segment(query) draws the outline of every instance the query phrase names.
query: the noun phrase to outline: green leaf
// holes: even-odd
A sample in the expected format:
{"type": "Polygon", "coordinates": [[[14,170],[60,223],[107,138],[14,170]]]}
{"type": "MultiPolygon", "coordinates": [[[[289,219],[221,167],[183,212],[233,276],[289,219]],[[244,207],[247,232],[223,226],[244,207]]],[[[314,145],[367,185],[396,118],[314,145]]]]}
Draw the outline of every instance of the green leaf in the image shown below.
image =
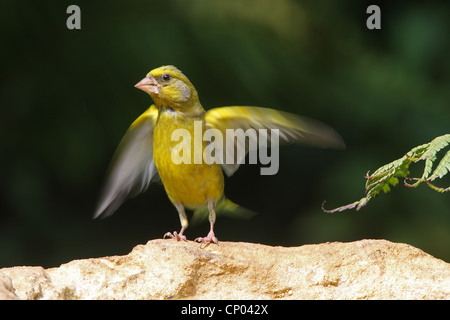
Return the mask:
{"type": "Polygon", "coordinates": [[[399,177],[404,178],[404,182],[405,186],[414,188],[424,181],[430,188],[439,192],[446,192],[450,190],[450,187],[446,188],[441,188],[431,184],[433,180],[444,177],[450,170],[450,151],[447,152],[433,172],[433,166],[434,162],[437,158],[436,154],[450,144],[450,133],[433,139],[430,143],[423,144],[412,149],[399,159],[393,161],[377,169],[372,175],[366,174],[366,183],[365,187],[366,195],[358,201],[331,210],[327,210],[322,206],[323,211],[328,213],[339,212],[346,210],[356,208],[358,210],[363,207],[373,198],[377,196],[380,192],[388,193],[392,190],[390,186],[396,187],[399,182],[399,177]],[[410,178],[409,165],[421,161],[425,161],[424,170],[421,178],[410,178]],[[407,179],[417,181],[412,184],[407,183],[407,179]]]}
{"type": "Polygon", "coordinates": [[[441,178],[447,174],[450,170],[450,151],[447,151],[447,152],[440,162],[431,176],[429,180],[430,181],[432,181],[436,179],[437,178],[441,178]]]}

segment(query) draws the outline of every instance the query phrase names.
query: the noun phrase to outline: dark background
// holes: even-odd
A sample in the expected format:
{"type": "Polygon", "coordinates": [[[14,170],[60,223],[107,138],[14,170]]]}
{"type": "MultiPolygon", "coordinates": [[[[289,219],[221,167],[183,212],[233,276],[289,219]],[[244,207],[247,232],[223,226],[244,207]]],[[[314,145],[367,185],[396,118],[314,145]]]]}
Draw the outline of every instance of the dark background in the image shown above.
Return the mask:
{"type": "MultiPolygon", "coordinates": [[[[388,195],[381,195],[360,211],[326,214],[320,208],[324,199],[330,209],[357,200],[364,195],[365,174],[403,155],[412,148],[450,131],[450,1],[381,1],[382,30],[367,30],[366,25],[368,1],[303,1],[281,0],[215,1],[148,1],[3,1],[1,6],[0,139],[0,267],[23,265],[55,266],[73,259],[126,254],[136,245],[162,236],[165,232],[179,229],[178,215],[160,184],[153,184],[146,193],[126,202],[111,218],[93,221],[92,216],[107,166],[117,145],[128,126],[152,103],[150,97],[133,87],[151,69],[171,63],[182,70],[196,86],[205,109],[228,105],[255,105],[279,109],[318,119],[334,128],[341,134],[347,145],[344,151],[316,149],[302,146],[287,146],[280,149],[280,171],[275,176],[259,176],[259,166],[244,164],[232,178],[226,178],[226,195],[235,202],[259,213],[250,220],[238,220],[218,216],[215,233],[221,241],[245,241],[284,246],[297,246],[328,241],[351,241],[369,238],[379,238],[411,244],[439,258],[450,261],[450,197],[431,190],[424,185],[411,190],[401,184],[388,195]],[[73,3],[81,7],[81,30],[68,30],[66,8],[73,3]]],[[[210,225],[204,222],[187,229],[188,239],[206,235],[210,225]]],[[[423,162],[410,168],[420,177],[423,162]]],[[[436,183],[442,187],[450,185],[448,177],[436,183]]]]}

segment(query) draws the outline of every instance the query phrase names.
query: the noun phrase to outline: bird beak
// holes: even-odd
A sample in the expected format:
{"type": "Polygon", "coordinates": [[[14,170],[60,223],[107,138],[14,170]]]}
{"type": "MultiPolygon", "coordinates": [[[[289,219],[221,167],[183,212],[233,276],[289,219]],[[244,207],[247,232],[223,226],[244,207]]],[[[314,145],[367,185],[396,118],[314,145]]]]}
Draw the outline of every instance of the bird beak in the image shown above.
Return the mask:
{"type": "Polygon", "coordinates": [[[144,78],[139,82],[135,85],[135,87],[146,92],[150,94],[159,94],[160,92],[160,86],[157,82],[153,76],[149,75],[148,76],[144,78]]]}

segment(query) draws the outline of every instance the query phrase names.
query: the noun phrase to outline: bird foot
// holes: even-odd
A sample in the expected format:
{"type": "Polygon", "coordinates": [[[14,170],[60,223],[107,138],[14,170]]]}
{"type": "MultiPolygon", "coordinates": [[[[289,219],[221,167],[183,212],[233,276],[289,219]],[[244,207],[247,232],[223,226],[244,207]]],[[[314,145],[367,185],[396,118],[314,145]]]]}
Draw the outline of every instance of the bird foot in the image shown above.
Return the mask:
{"type": "Polygon", "coordinates": [[[183,241],[187,241],[186,236],[183,235],[183,232],[178,233],[175,231],[174,230],[173,234],[169,232],[166,233],[163,238],[164,240],[167,237],[169,237],[178,241],[183,240],[183,241]]]}
{"type": "Polygon", "coordinates": [[[199,237],[194,240],[195,241],[205,244],[208,244],[213,243],[218,244],[218,239],[215,235],[214,232],[210,231],[206,237],[199,237]]]}

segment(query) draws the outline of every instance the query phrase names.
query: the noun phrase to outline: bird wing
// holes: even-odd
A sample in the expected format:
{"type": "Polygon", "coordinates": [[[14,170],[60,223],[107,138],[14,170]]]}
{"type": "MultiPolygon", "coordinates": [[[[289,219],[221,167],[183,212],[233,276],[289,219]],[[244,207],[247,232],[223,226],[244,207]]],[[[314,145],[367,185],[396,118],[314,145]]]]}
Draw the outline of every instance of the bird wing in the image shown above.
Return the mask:
{"type": "MultiPolygon", "coordinates": [[[[259,138],[259,129],[269,129],[266,137],[270,137],[270,129],[279,129],[279,142],[289,143],[293,142],[326,148],[345,148],[345,144],[339,134],[330,127],[318,121],[293,114],[272,109],[259,107],[231,106],[211,109],[205,113],[205,123],[208,128],[218,129],[226,140],[226,129],[237,129],[241,128],[245,131],[251,128],[255,129],[257,136],[249,134],[245,134],[245,145],[239,145],[239,138],[237,143],[228,144],[224,143],[222,160],[226,160],[226,153],[233,151],[234,159],[234,163],[226,163],[226,161],[222,161],[222,167],[227,175],[230,176],[237,170],[240,164],[244,161],[245,155],[252,147],[257,146],[254,140],[259,138]],[[240,158],[235,150],[240,147],[244,147],[246,151],[240,158]],[[234,151],[229,149],[234,147],[234,151]]],[[[271,147],[276,146],[272,144],[271,147]]]]}
{"type": "Polygon", "coordinates": [[[94,217],[95,218],[100,216],[105,217],[112,215],[117,208],[129,197],[132,197],[146,190],[152,180],[159,178],[158,173],[153,158],[153,130],[158,114],[158,109],[153,105],[140,116],[136,119],[127,131],[121,141],[111,161],[101,196],[94,217]]]}

